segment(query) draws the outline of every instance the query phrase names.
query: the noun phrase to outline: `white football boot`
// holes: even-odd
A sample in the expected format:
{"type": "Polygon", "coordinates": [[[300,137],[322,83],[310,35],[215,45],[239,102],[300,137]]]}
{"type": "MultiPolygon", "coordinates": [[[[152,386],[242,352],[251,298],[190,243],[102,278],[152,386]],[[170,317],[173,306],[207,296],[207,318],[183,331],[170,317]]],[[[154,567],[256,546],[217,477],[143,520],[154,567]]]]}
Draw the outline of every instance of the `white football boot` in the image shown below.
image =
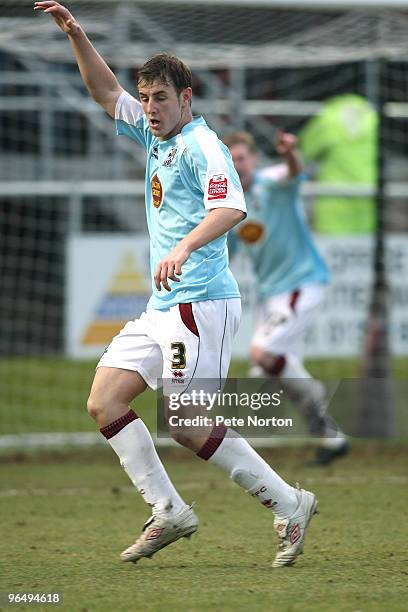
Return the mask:
{"type": "Polygon", "coordinates": [[[306,530],[314,514],[318,514],[318,503],[314,494],[310,492],[300,488],[298,483],[296,483],[296,493],[298,500],[298,505],[292,516],[287,519],[281,519],[275,517],[274,524],[274,528],[280,540],[278,551],[271,567],[280,567],[293,564],[297,556],[302,554],[306,530]]]}
{"type": "Polygon", "coordinates": [[[149,558],[161,549],[183,537],[189,538],[198,529],[198,519],[191,506],[187,506],[175,515],[168,517],[153,515],[144,525],[141,536],[137,539],[135,543],[121,553],[120,557],[122,561],[130,561],[136,563],[140,558],[145,557],[149,558]]]}

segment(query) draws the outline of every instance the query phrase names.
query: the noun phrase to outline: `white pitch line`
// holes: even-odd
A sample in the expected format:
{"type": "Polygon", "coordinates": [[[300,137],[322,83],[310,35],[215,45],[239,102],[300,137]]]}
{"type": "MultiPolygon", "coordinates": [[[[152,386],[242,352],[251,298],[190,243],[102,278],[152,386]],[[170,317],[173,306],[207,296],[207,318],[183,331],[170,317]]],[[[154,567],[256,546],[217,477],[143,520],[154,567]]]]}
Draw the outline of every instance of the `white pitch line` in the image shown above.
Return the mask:
{"type": "MultiPolygon", "coordinates": [[[[120,495],[123,494],[136,493],[135,487],[129,486],[125,486],[117,487],[114,486],[106,488],[72,487],[59,489],[43,488],[13,488],[0,490],[0,498],[28,496],[66,496],[99,495],[109,493],[120,495]]],[[[366,477],[344,477],[338,476],[308,477],[301,480],[304,485],[363,485],[403,485],[408,484],[408,475],[387,475],[371,479],[366,477]]],[[[179,485],[180,490],[204,490],[207,488],[199,482],[187,482],[179,485]]],[[[222,485],[226,485],[232,488],[237,486],[233,483],[228,481],[222,485]]]]}

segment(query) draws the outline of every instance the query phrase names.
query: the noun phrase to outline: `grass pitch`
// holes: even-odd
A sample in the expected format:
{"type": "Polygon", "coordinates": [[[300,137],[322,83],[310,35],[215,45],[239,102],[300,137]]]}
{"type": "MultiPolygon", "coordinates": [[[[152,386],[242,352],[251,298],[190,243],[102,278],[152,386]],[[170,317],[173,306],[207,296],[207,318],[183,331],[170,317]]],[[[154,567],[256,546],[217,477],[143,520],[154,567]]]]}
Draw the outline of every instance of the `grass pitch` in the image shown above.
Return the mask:
{"type": "MultiPolygon", "coordinates": [[[[0,591],[63,592],[65,603],[57,608],[69,612],[136,611],[159,612],[254,611],[299,612],[394,612],[407,610],[408,553],[404,541],[407,531],[407,481],[406,447],[400,444],[355,443],[351,455],[322,470],[304,467],[304,461],[312,455],[312,449],[278,449],[261,454],[290,482],[299,481],[318,495],[321,514],[314,518],[309,529],[304,554],[292,568],[271,569],[276,543],[272,528],[273,514],[246,495],[217,468],[198,459],[183,449],[162,454],[166,466],[177,487],[187,502],[194,500],[201,523],[198,533],[189,541],[183,540],[171,545],[149,560],[142,559],[137,565],[120,563],[118,553],[132,542],[148,515],[147,508],[127,480],[110,448],[93,452],[3,456],[0,463],[0,503],[5,533],[0,541],[2,565],[0,591]]],[[[2,607],[2,609],[51,610],[52,606],[27,606],[2,607]]]]}
{"type": "MultiPolygon", "coordinates": [[[[95,425],[86,412],[86,402],[94,374],[96,360],[88,361],[80,361],[61,358],[0,358],[0,421],[2,434],[14,434],[40,432],[95,432],[95,425]]],[[[323,380],[358,379],[360,373],[359,359],[333,359],[331,360],[307,360],[306,365],[312,375],[323,380]]],[[[408,429],[406,415],[406,397],[408,393],[408,358],[396,358],[393,363],[393,378],[399,381],[400,387],[395,395],[396,433],[401,437],[408,437],[408,429]]],[[[156,395],[148,390],[138,398],[134,406],[151,430],[156,429],[156,395]]],[[[229,373],[230,378],[247,377],[248,363],[244,361],[232,361],[229,373]]],[[[345,414],[344,402],[338,415],[332,411],[333,416],[337,417],[343,426],[341,419],[345,414]]]]}

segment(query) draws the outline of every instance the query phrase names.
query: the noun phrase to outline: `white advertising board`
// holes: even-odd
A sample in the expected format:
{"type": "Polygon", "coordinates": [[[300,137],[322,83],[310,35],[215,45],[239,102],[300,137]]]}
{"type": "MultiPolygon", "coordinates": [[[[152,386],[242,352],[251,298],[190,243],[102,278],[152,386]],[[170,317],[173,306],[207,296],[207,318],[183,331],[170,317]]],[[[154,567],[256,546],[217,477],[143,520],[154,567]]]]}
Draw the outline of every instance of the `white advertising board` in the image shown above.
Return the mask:
{"type": "MultiPolygon", "coordinates": [[[[148,237],[100,235],[81,235],[69,239],[67,258],[68,273],[66,331],[66,352],[73,357],[98,357],[127,320],[137,317],[145,308],[150,293],[148,237]]],[[[318,237],[317,243],[331,270],[331,282],[327,289],[325,299],[305,336],[305,355],[311,357],[343,357],[356,356],[361,353],[362,339],[371,292],[373,243],[369,236],[343,237],[318,237]]],[[[408,355],[408,235],[393,235],[387,241],[387,261],[391,290],[391,343],[394,354],[408,355]]],[[[234,344],[234,357],[247,357],[253,322],[252,313],[255,302],[255,288],[249,262],[240,257],[233,262],[232,267],[241,289],[243,308],[242,322],[234,344]]]]}
{"type": "Polygon", "coordinates": [[[149,239],[125,235],[99,235],[74,236],[68,239],[67,252],[67,300],[65,338],[66,342],[66,352],[73,357],[96,357],[102,353],[111,340],[120,330],[126,321],[137,317],[144,311],[150,295],[150,284],[148,280],[149,258],[149,239]]]}

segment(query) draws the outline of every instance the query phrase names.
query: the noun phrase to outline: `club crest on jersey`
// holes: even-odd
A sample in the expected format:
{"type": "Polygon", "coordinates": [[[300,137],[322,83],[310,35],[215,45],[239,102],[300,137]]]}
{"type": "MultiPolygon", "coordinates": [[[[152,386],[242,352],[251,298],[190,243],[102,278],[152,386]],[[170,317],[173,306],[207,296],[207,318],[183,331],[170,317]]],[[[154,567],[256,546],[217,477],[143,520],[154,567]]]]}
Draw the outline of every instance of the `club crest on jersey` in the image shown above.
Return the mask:
{"type": "Polygon", "coordinates": [[[162,165],[166,167],[170,167],[172,164],[177,153],[177,147],[173,147],[169,152],[162,165]]]}
{"type": "Polygon", "coordinates": [[[209,182],[208,191],[208,200],[223,199],[227,198],[227,177],[223,174],[216,174],[211,177],[209,182]]]}
{"type": "Polygon", "coordinates": [[[156,173],[152,178],[151,181],[152,200],[155,208],[159,208],[162,202],[163,196],[163,188],[160,180],[156,173]]]}
{"type": "Polygon", "coordinates": [[[260,223],[252,221],[248,221],[247,223],[241,224],[238,231],[238,235],[240,239],[244,242],[249,244],[253,244],[259,241],[263,237],[264,231],[264,227],[260,223]]]}

